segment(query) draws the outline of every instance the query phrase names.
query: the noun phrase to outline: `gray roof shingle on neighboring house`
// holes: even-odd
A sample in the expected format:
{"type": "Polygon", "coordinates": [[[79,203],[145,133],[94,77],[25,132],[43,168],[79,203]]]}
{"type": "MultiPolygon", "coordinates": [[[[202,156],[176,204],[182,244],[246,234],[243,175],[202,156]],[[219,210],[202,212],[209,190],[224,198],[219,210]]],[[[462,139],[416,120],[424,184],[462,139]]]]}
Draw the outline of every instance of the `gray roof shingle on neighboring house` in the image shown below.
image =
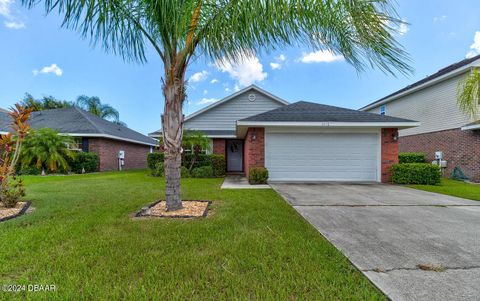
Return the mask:
{"type": "MultiPolygon", "coordinates": [[[[113,139],[128,141],[135,143],[151,145],[155,145],[159,144],[156,140],[135,131],[124,126],[116,124],[96,116],[88,112],[76,107],[71,108],[55,109],[33,112],[29,120],[30,126],[35,129],[42,128],[51,128],[61,133],[89,137],[103,137],[113,139]]],[[[10,131],[9,125],[10,121],[8,114],[0,112],[0,131],[10,131]]]]}
{"type": "Polygon", "coordinates": [[[240,120],[242,121],[265,122],[356,122],[415,122],[415,121],[399,118],[360,111],[327,105],[303,101],[301,101],[276,109],[240,120]]]}

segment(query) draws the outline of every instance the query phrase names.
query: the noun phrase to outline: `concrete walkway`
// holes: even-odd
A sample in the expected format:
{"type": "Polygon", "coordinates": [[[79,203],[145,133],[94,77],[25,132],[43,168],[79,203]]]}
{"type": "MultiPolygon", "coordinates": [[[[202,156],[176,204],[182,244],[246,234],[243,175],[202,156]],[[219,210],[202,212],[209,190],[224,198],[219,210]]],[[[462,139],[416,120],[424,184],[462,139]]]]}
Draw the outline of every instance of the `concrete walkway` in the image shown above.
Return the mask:
{"type": "Polygon", "coordinates": [[[272,184],[272,188],[278,192],[307,220],[324,236],[349,258],[353,264],[390,298],[394,300],[480,300],[480,202],[473,201],[391,185],[369,184],[331,184],[272,184]]]}
{"type": "Polygon", "coordinates": [[[223,183],[221,187],[221,189],[268,189],[272,188],[270,186],[265,184],[265,185],[260,184],[258,185],[253,185],[249,184],[247,178],[243,176],[235,175],[229,175],[227,176],[226,176],[223,183]]]}

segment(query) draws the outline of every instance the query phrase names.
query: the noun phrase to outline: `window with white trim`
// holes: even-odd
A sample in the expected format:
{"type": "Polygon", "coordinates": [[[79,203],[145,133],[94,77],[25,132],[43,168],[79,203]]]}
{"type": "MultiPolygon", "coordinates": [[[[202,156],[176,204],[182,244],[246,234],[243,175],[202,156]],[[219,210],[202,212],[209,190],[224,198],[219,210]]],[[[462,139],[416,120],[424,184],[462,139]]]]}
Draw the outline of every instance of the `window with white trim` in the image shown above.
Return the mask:
{"type": "Polygon", "coordinates": [[[380,115],[386,115],[386,105],[382,105],[380,108],[380,115]]]}

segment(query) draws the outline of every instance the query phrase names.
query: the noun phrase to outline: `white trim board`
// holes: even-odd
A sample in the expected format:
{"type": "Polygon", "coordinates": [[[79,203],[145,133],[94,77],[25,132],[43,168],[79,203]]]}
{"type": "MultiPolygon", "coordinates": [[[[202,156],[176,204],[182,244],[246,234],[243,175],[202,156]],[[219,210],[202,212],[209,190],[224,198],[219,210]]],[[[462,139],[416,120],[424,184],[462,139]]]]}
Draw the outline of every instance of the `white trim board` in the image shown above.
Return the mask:
{"type": "Polygon", "coordinates": [[[157,144],[151,143],[143,142],[136,140],[125,138],[120,137],[112,135],[105,134],[87,133],[59,133],[59,135],[62,135],[76,137],[81,137],[102,138],[106,138],[116,140],[124,141],[132,143],[145,145],[150,146],[158,146],[157,144]]]}

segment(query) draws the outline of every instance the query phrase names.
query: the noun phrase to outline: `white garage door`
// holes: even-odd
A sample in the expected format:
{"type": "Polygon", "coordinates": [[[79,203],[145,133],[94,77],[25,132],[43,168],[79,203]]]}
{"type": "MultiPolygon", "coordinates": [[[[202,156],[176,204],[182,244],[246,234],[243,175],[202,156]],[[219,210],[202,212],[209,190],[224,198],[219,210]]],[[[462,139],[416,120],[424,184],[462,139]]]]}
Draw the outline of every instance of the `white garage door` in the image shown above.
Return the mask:
{"type": "Polygon", "coordinates": [[[269,173],[270,181],[378,181],[377,177],[379,162],[379,133],[276,133],[267,131],[265,147],[265,163],[269,173]]]}

